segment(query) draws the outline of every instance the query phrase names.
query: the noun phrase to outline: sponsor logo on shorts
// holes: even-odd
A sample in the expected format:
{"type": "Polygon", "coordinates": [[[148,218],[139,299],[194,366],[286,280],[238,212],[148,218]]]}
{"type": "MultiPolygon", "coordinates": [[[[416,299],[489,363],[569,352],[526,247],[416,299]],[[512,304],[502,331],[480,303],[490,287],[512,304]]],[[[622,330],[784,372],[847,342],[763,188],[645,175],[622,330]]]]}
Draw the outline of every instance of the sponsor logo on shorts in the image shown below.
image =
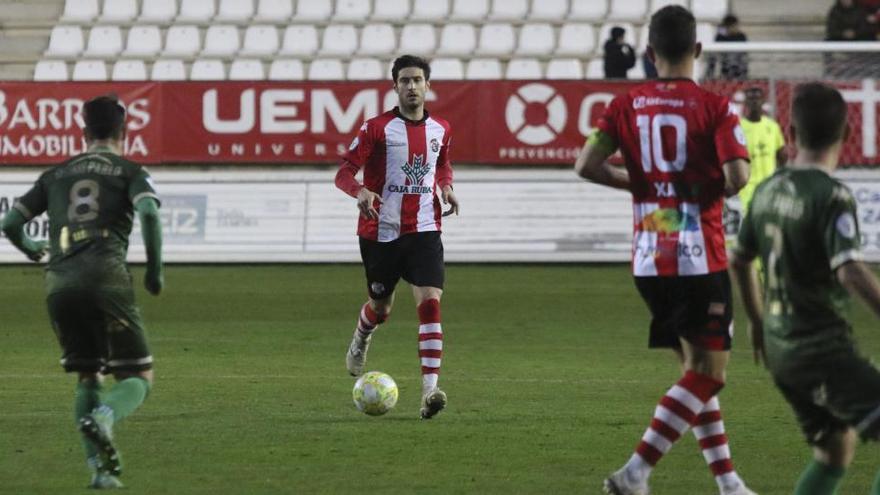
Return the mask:
{"type": "Polygon", "coordinates": [[[375,294],[380,294],[384,292],[385,288],[384,284],[377,282],[373,282],[370,286],[371,291],[375,294]]]}

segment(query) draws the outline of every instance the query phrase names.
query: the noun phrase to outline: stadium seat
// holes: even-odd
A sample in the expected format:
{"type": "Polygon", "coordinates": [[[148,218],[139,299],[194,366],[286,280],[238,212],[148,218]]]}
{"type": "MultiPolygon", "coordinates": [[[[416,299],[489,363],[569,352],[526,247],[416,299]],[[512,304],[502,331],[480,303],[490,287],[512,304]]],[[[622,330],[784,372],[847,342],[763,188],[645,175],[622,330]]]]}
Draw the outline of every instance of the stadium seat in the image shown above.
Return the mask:
{"type": "Polygon", "coordinates": [[[157,60],[153,65],[151,70],[150,79],[160,81],[178,81],[187,79],[184,65],[182,60],[164,59],[166,60],[157,60]]]}
{"type": "Polygon", "coordinates": [[[273,81],[300,80],[304,80],[304,70],[302,61],[295,59],[274,59],[270,65],[268,79],[273,81]]]}
{"type": "Polygon", "coordinates": [[[331,0],[297,0],[297,9],[295,19],[299,21],[308,21],[315,22],[326,21],[331,15],[333,10],[331,0]]]}
{"type": "Polygon", "coordinates": [[[574,80],[583,79],[583,67],[579,59],[555,58],[548,62],[546,70],[546,78],[560,80],[574,80]]]}
{"type": "Polygon", "coordinates": [[[601,21],[607,13],[608,7],[606,0],[571,0],[571,8],[567,20],[578,21],[601,21]]]}
{"type": "Polygon", "coordinates": [[[532,0],[531,9],[529,15],[529,19],[535,21],[559,21],[564,19],[569,10],[569,4],[568,0],[532,0]]]}
{"type": "Polygon", "coordinates": [[[122,55],[126,56],[138,56],[149,57],[154,56],[161,51],[161,34],[158,26],[145,25],[143,26],[135,26],[130,29],[127,36],[126,48],[122,55]]]}
{"type": "Polygon", "coordinates": [[[372,55],[386,55],[394,53],[396,49],[396,39],[394,30],[391,24],[370,24],[363,27],[361,31],[359,47],[358,53],[372,55]]]}
{"type": "Polygon", "coordinates": [[[542,71],[540,62],[536,59],[513,59],[508,62],[505,73],[505,79],[517,79],[521,80],[526,79],[542,79],[542,71]]]}
{"type": "Polygon", "coordinates": [[[643,20],[646,16],[648,12],[647,0],[611,0],[611,6],[608,15],[608,20],[619,21],[636,21],[643,20]]]}
{"type": "Polygon", "coordinates": [[[342,24],[331,24],[324,29],[320,53],[321,55],[342,56],[349,56],[357,50],[357,33],[354,25],[342,24]]]}
{"type": "Polygon", "coordinates": [[[164,55],[183,56],[191,56],[198,52],[201,48],[201,44],[199,31],[196,26],[186,25],[172,25],[166,32],[164,55]]]}
{"type": "Polygon", "coordinates": [[[336,8],[332,19],[335,22],[363,22],[368,19],[371,12],[371,0],[336,0],[336,8]]]}
{"type": "Polygon", "coordinates": [[[644,70],[644,66],[640,57],[636,62],[635,66],[627,72],[627,78],[633,80],[642,80],[646,79],[644,70]]]}
{"type": "Polygon", "coordinates": [[[580,56],[588,55],[593,52],[596,46],[596,37],[594,29],[591,24],[583,23],[564,24],[559,33],[559,42],[555,51],[555,55],[580,56]]]}
{"type": "Polygon", "coordinates": [[[337,59],[315,59],[310,62],[308,73],[308,80],[343,80],[345,76],[342,62],[337,59]]]}
{"type": "MultiPolygon", "coordinates": [[[[358,59],[352,59],[348,65],[347,70],[347,80],[381,80],[387,78],[381,62],[377,59],[368,58],[360,58],[358,59]]],[[[387,77],[390,77],[390,72],[387,77]]]]}
{"type": "Polygon", "coordinates": [[[281,22],[289,20],[293,14],[293,0],[259,0],[257,11],[254,18],[255,21],[266,22],[281,22]]]}
{"type": "Polygon", "coordinates": [[[279,40],[276,28],[272,25],[251,25],[245,30],[243,45],[240,54],[262,56],[274,54],[279,49],[279,40]]]}
{"type": "Polygon", "coordinates": [[[441,32],[439,45],[437,53],[441,55],[454,55],[458,56],[471,54],[476,47],[476,30],[472,24],[452,23],[444,26],[441,32]]]}
{"type": "Polygon", "coordinates": [[[239,81],[246,80],[265,80],[265,73],[263,64],[260,60],[254,59],[236,59],[230,64],[228,78],[230,80],[235,80],[239,81]]]}
{"type": "Polygon", "coordinates": [[[526,24],[521,29],[519,35],[519,40],[517,45],[516,54],[521,55],[546,55],[552,53],[555,45],[555,39],[553,27],[549,24],[526,24]]]}
{"type": "Polygon", "coordinates": [[[288,26],[285,30],[279,54],[287,55],[310,56],[314,54],[318,48],[318,36],[317,29],[312,25],[303,24],[299,25],[288,26]]]}
{"type": "Polygon", "coordinates": [[[713,42],[716,36],[717,28],[714,24],[707,22],[698,22],[696,28],[696,33],[697,41],[702,43],[706,43],[713,42]]]}
{"type": "Polygon", "coordinates": [[[372,20],[391,21],[398,21],[408,18],[411,12],[410,0],[382,0],[375,3],[373,12],[371,18],[372,20]]]}
{"type": "Polygon", "coordinates": [[[450,9],[449,0],[414,0],[413,8],[410,19],[416,21],[423,21],[440,22],[446,19],[450,9]]]}
{"type": "Polygon", "coordinates": [[[80,54],[83,50],[84,46],[82,29],[78,26],[55,26],[51,31],[48,48],[44,53],[44,55],[56,57],[72,57],[80,54]]]}
{"type": "Polygon", "coordinates": [[[650,5],[648,12],[649,14],[655,12],[660,9],[667,6],[672,5],[678,5],[689,9],[689,0],[651,0],[650,5]]]}
{"type": "Polygon", "coordinates": [[[105,62],[102,60],[81,60],[76,62],[73,69],[72,78],[73,81],[107,81],[107,70],[105,62]]]}
{"type": "Polygon", "coordinates": [[[114,56],[121,52],[123,48],[121,30],[115,26],[97,26],[92,28],[89,34],[87,46],[82,56],[91,57],[109,57],[114,56]]]}
{"type": "Polygon", "coordinates": [[[521,21],[526,18],[528,11],[528,0],[511,0],[497,1],[492,2],[492,7],[488,18],[494,21],[521,21]]]}
{"type": "Polygon", "coordinates": [[[190,71],[190,80],[203,81],[209,80],[214,81],[222,80],[226,79],[226,72],[222,61],[214,59],[200,59],[193,62],[190,71]]]}
{"type": "Polygon", "coordinates": [[[142,7],[140,16],[137,22],[142,22],[162,24],[168,22],[175,17],[177,10],[176,0],[142,0],[142,7]]]}
{"type": "Polygon", "coordinates": [[[105,0],[102,13],[98,21],[106,23],[125,23],[129,22],[137,16],[137,11],[138,7],[137,0],[105,0]]]}
{"type": "Polygon", "coordinates": [[[234,54],[240,49],[240,38],[237,26],[227,25],[211,25],[207,30],[205,36],[204,47],[201,53],[204,56],[217,56],[226,57],[234,54]]]}
{"type": "Polygon", "coordinates": [[[634,47],[638,46],[638,42],[636,30],[632,24],[624,22],[610,22],[603,25],[600,29],[597,45],[598,50],[600,53],[604,53],[604,44],[609,40],[611,29],[616,26],[621,27],[625,29],[625,42],[634,47]]]}
{"type": "Polygon", "coordinates": [[[249,20],[254,14],[254,0],[220,0],[217,14],[213,21],[230,22],[241,22],[249,20]]]}
{"type": "Polygon", "coordinates": [[[456,21],[482,21],[487,15],[489,11],[489,0],[453,0],[453,7],[450,15],[450,19],[456,21]]]}
{"type": "Polygon", "coordinates": [[[147,74],[146,67],[143,61],[139,60],[122,60],[116,62],[113,67],[111,75],[111,80],[116,81],[143,81],[147,80],[147,74]]]}
{"type": "Polygon", "coordinates": [[[637,38],[637,44],[632,46],[636,47],[637,56],[642,54],[645,50],[648,44],[649,32],[650,27],[649,23],[645,23],[639,28],[639,32],[637,38]]]}
{"type": "Polygon", "coordinates": [[[515,47],[515,36],[513,28],[511,24],[499,24],[492,23],[483,25],[480,31],[479,43],[477,49],[477,55],[506,55],[512,53],[515,47]]]}
{"type": "Polygon", "coordinates": [[[180,0],[180,9],[175,22],[185,22],[206,23],[212,19],[215,15],[215,4],[214,0],[180,0]]]}
{"type": "Polygon", "coordinates": [[[69,77],[67,65],[64,61],[52,60],[39,60],[34,67],[33,81],[66,81],[69,77]]]}
{"type": "Polygon", "coordinates": [[[429,24],[416,24],[412,23],[404,25],[401,31],[400,40],[400,51],[417,55],[426,55],[431,53],[435,50],[436,44],[436,34],[433,26],[429,24]]]}
{"type": "Polygon", "coordinates": [[[456,58],[437,58],[431,61],[431,80],[462,80],[464,77],[464,69],[461,60],[456,58]]]}
{"type": "Polygon", "coordinates": [[[604,62],[602,58],[593,58],[587,63],[586,74],[586,79],[604,79],[604,62]]]}
{"type": "Polygon", "coordinates": [[[699,20],[714,21],[716,22],[721,20],[728,12],[728,0],[692,0],[692,11],[695,17],[699,20]]]}
{"type": "Polygon", "coordinates": [[[65,0],[63,12],[60,21],[65,22],[87,23],[96,17],[99,11],[98,4],[98,0],[65,0]]]}
{"type": "Polygon", "coordinates": [[[467,64],[465,73],[468,80],[494,80],[502,78],[501,62],[497,59],[491,58],[476,58],[470,60],[467,64]]]}

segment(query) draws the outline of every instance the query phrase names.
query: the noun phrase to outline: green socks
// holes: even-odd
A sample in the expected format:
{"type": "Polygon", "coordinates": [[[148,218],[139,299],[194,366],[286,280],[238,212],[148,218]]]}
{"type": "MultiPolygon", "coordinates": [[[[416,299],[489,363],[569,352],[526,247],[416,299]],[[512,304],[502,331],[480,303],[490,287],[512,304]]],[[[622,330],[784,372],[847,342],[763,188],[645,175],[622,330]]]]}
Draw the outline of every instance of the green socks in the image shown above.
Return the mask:
{"type": "MultiPolygon", "coordinates": [[[[75,424],[78,424],[79,419],[88,414],[99,405],[99,396],[101,388],[100,382],[96,381],[79,381],[76,386],[74,402],[74,416],[75,424]]],[[[92,458],[98,454],[92,444],[84,439],[81,439],[87,458],[92,458]]]]}
{"type": "Polygon", "coordinates": [[[138,377],[132,377],[123,380],[116,383],[104,397],[101,404],[110,408],[113,412],[113,422],[115,423],[120,421],[131,414],[143,403],[150,391],[150,384],[145,379],[138,377]]]}
{"type": "Polygon", "coordinates": [[[872,495],[880,495],[880,472],[878,472],[876,477],[874,483],[872,490],[870,493],[872,495]]]}
{"type": "Polygon", "coordinates": [[[845,472],[845,468],[828,466],[813,460],[802,473],[795,488],[794,495],[832,495],[836,493],[837,487],[845,472]]]}

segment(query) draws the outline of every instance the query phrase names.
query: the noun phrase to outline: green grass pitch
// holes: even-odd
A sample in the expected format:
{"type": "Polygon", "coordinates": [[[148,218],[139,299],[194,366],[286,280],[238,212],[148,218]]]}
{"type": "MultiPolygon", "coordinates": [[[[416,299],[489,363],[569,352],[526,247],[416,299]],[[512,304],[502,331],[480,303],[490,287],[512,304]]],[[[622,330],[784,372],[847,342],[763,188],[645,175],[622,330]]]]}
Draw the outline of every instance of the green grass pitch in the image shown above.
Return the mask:
{"type": "MultiPolygon", "coordinates": [[[[658,398],[678,377],[672,354],[647,350],[647,313],[624,266],[502,266],[450,265],[443,305],[445,344],[441,384],[449,395],[449,408],[432,421],[418,421],[420,383],[417,352],[417,322],[410,291],[401,284],[392,318],[376,334],[367,367],[390,373],[401,386],[398,407],[384,417],[374,418],[358,413],[351,402],[352,380],[344,369],[344,355],[366,288],[358,265],[168,267],[166,292],[158,299],[138,291],[156,360],[157,383],[146,405],[117,429],[129,494],[540,494],[599,493],[603,477],[626,460],[646,426],[658,398]]],[[[73,378],[60,372],[59,353],[45,314],[41,269],[35,267],[0,267],[0,380],[0,494],[66,494],[83,492],[87,477],[72,417],[73,378]]],[[[735,464],[746,481],[762,495],[788,494],[809,455],[789,410],[763,370],[752,364],[740,307],[728,385],[721,396],[735,464]]],[[[717,488],[690,433],[662,461],[651,478],[654,495],[717,494],[717,488]]],[[[878,445],[862,445],[840,493],[867,494],[880,458],[878,445]]],[[[880,324],[859,304],[854,304],[855,331],[865,353],[880,358],[880,324]]]]}

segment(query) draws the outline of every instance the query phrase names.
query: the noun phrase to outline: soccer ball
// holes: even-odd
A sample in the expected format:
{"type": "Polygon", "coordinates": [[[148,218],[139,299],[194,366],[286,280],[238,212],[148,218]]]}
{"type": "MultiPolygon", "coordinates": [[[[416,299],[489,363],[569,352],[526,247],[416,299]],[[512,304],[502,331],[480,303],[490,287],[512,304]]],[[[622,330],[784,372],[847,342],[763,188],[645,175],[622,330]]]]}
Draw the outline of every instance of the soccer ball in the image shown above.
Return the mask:
{"type": "Polygon", "coordinates": [[[379,416],[385,414],[394,407],[398,399],[398,388],[392,377],[384,373],[376,371],[372,371],[364,374],[356,381],[353,391],[353,401],[358,410],[372,416],[379,416]]]}

